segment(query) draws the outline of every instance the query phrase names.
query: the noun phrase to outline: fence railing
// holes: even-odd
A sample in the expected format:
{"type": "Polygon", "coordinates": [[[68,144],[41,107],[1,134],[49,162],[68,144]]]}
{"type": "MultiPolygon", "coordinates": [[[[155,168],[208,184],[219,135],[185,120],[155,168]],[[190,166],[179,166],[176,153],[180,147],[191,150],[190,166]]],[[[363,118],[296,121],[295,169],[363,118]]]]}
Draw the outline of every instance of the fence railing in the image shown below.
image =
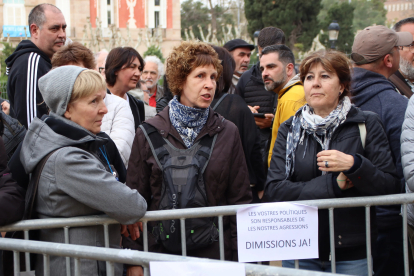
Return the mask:
{"type": "MultiPolygon", "coordinates": [[[[151,261],[173,262],[223,262],[221,261],[202,258],[186,257],[174,255],[127,250],[108,248],[102,248],[89,246],[65,244],[46,242],[23,240],[5,239],[0,239],[0,248],[6,250],[14,251],[15,275],[19,275],[19,252],[29,252],[43,255],[44,264],[49,264],[50,255],[74,258],[75,268],[75,276],[81,276],[80,267],[80,259],[90,259],[102,261],[106,261],[113,268],[114,263],[120,263],[132,265],[140,265],[148,267],[151,261]]],[[[266,266],[253,264],[245,264],[246,275],[258,276],[261,275],[275,275],[286,276],[290,275],[297,276],[334,276],[330,273],[324,273],[293,269],[270,266],[266,266]]],[[[48,276],[51,274],[48,266],[45,266],[44,275],[48,276]]],[[[112,268],[112,272],[107,271],[107,275],[114,275],[112,268]]]]}
{"type": "MultiPolygon", "coordinates": [[[[314,200],[298,201],[294,202],[300,204],[318,207],[320,209],[329,209],[330,241],[332,273],[336,273],[336,267],[334,235],[334,208],[365,207],[366,211],[366,244],[368,268],[372,267],[371,242],[370,207],[378,205],[387,205],[402,204],[403,228],[404,257],[405,275],[409,276],[408,255],[407,220],[407,204],[414,204],[414,193],[412,194],[404,194],[381,196],[349,198],[341,198],[314,200]]],[[[180,219],[182,243],[182,255],[186,257],[185,228],[185,219],[191,218],[210,217],[218,217],[220,254],[220,259],[224,261],[223,216],[227,216],[236,215],[238,209],[252,206],[250,205],[233,205],[231,206],[225,206],[185,209],[179,209],[163,211],[149,211],[141,220],[143,223],[143,231],[144,251],[148,252],[148,236],[147,223],[150,221],[156,221],[172,219],[180,219]]],[[[64,218],[43,219],[22,221],[17,223],[0,228],[0,232],[23,230],[25,233],[25,238],[28,238],[28,231],[38,229],[63,228],[66,243],[69,243],[69,228],[74,227],[103,225],[105,240],[105,247],[109,247],[109,242],[108,225],[113,224],[117,224],[118,222],[105,216],[94,216],[90,217],[64,218]]],[[[66,266],[70,276],[70,261],[67,257],[66,266]]],[[[4,247],[3,243],[0,238],[0,249],[9,249],[4,247]]],[[[296,259],[294,267],[299,268],[299,264],[296,259]]],[[[372,276],[372,270],[368,269],[368,275],[372,276]]],[[[26,263],[31,259],[26,256],[26,263]]],[[[30,267],[28,262],[25,267],[30,267]]],[[[32,252],[24,250],[20,252],[32,252]]],[[[13,244],[13,240],[9,242],[13,244]]],[[[14,249],[20,251],[21,249],[14,249]]]]}

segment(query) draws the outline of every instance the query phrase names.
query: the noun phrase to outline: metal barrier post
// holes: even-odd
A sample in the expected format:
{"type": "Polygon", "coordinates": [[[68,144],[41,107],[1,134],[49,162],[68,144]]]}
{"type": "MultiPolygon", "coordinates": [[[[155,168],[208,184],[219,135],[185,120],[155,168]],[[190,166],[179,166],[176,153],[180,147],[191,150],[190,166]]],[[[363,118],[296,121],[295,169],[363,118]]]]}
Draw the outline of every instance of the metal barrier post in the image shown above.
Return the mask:
{"type": "Polygon", "coordinates": [[[336,274],[336,263],[335,244],[334,223],[334,208],[329,208],[329,223],[330,241],[330,249],[331,265],[331,269],[332,273],[336,274]]]}
{"type": "Polygon", "coordinates": [[[224,233],[223,220],[223,216],[221,215],[219,216],[218,217],[219,233],[219,237],[220,255],[220,260],[224,260],[225,259],[224,244],[224,233]]]}
{"type": "Polygon", "coordinates": [[[148,252],[148,236],[147,221],[143,221],[142,224],[143,222],[143,243],[144,251],[147,252],[148,252]]]}
{"type": "Polygon", "coordinates": [[[298,260],[293,261],[295,262],[295,269],[299,269],[299,260],[298,260]]]}
{"type": "Polygon", "coordinates": [[[403,220],[403,240],[404,258],[404,266],[405,276],[409,276],[409,269],[408,250],[408,242],[407,223],[408,223],[407,218],[407,204],[403,204],[402,206],[403,220]]]}
{"type": "MultiPolygon", "coordinates": [[[[105,247],[107,248],[111,247],[109,245],[109,228],[108,224],[103,224],[104,232],[104,237],[105,247]]],[[[114,275],[115,271],[114,270],[114,264],[111,262],[106,261],[106,267],[107,275],[110,276],[114,275]]]]}
{"type": "Polygon", "coordinates": [[[19,276],[20,274],[20,256],[18,251],[13,251],[13,255],[14,259],[13,257],[14,271],[14,276],[19,276]]]}
{"type": "Polygon", "coordinates": [[[180,218],[181,237],[182,251],[182,256],[187,256],[186,244],[186,240],[185,225],[185,220],[184,218],[180,218]]]}
{"type": "Polygon", "coordinates": [[[43,254],[43,262],[44,276],[50,276],[50,259],[49,255],[45,254],[43,254]]]}
{"type": "Polygon", "coordinates": [[[372,276],[372,263],[371,244],[371,234],[370,215],[370,207],[368,204],[365,208],[366,218],[365,217],[366,225],[366,241],[367,259],[368,275],[371,276],[372,276]]]}
{"type": "MultiPolygon", "coordinates": [[[[29,252],[25,252],[25,260],[26,272],[29,272],[30,270],[30,254],[29,252]]],[[[25,240],[29,240],[29,232],[30,231],[26,230],[24,232],[24,238],[25,240]]]]}
{"type": "Polygon", "coordinates": [[[79,258],[75,258],[74,261],[75,276],[81,276],[80,261],[80,259],[79,258]]]}
{"type": "MultiPolygon", "coordinates": [[[[64,232],[65,244],[69,244],[69,227],[66,226],[63,228],[64,232]]],[[[66,257],[66,274],[67,276],[71,276],[70,261],[70,257],[66,257]]]]}

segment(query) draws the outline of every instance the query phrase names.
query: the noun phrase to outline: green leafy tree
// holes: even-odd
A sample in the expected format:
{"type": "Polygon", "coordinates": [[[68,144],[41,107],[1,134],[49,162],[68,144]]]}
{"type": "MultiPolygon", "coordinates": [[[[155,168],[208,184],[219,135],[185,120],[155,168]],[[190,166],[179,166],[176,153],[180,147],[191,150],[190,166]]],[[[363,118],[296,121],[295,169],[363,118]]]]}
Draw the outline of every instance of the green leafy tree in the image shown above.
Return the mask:
{"type": "Polygon", "coordinates": [[[15,46],[14,48],[11,44],[4,42],[2,43],[4,47],[1,53],[0,54],[1,67],[0,76],[0,80],[7,79],[7,76],[5,75],[6,71],[6,66],[5,61],[9,55],[10,56],[15,50],[15,46]]]}
{"type": "Polygon", "coordinates": [[[309,49],[312,43],[312,41],[319,31],[317,27],[318,25],[317,17],[321,8],[321,0],[309,0],[305,1],[297,0],[273,0],[275,1],[259,0],[255,1],[251,0],[245,0],[245,11],[246,17],[249,23],[249,33],[253,34],[255,30],[268,26],[273,26],[281,29],[285,32],[286,40],[286,44],[293,49],[296,43],[302,43],[305,50],[309,49]]]}
{"type": "Polygon", "coordinates": [[[386,11],[384,7],[384,0],[373,0],[369,1],[365,0],[354,0],[353,3],[355,3],[354,17],[353,21],[354,31],[362,30],[366,27],[376,24],[377,25],[385,25],[386,19],[386,11]]]}
{"type": "Polygon", "coordinates": [[[347,2],[340,3],[334,3],[327,12],[324,20],[320,22],[321,29],[324,29],[324,34],[320,36],[320,41],[326,48],[330,48],[330,44],[328,34],[328,27],[330,23],[335,20],[339,23],[340,29],[338,39],[336,43],[336,48],[343,52],[350,53],[351,52],[354,36],[354,30],[352,25],[353,21],[353,17],[355,6],[347,2]]]}
{"type": "Polygon", "coordinates": [[[154,45],[151,45],[143,55],[145,59],[146,56],[157,56],[164,64],[164,60],[161,49],[158,47],[154,45]]]}

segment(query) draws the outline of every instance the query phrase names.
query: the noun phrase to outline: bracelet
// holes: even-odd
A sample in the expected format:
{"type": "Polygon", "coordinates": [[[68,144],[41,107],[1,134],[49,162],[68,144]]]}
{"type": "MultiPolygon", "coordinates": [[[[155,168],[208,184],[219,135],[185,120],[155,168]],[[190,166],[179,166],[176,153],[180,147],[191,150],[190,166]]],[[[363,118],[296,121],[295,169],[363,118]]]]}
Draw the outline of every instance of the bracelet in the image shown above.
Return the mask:
{"type": "Polygon", "coordinates": [[[337,181],[347,181],[345,180],[338,180],[337,178],[337,181]]]}

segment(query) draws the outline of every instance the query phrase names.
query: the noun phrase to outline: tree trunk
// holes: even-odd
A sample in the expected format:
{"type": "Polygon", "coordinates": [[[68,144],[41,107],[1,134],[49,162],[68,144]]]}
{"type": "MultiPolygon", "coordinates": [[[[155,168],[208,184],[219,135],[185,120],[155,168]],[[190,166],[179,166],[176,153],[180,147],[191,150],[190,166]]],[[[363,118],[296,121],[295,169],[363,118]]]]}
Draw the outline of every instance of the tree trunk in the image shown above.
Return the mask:
{"type": "Polygon", "coordinates": [[[211,19],[212,32],[216,31],[217,34],[217,22],[215,10],[212,3],[212,0],[209,0],[210,11],[211,19]]]}

